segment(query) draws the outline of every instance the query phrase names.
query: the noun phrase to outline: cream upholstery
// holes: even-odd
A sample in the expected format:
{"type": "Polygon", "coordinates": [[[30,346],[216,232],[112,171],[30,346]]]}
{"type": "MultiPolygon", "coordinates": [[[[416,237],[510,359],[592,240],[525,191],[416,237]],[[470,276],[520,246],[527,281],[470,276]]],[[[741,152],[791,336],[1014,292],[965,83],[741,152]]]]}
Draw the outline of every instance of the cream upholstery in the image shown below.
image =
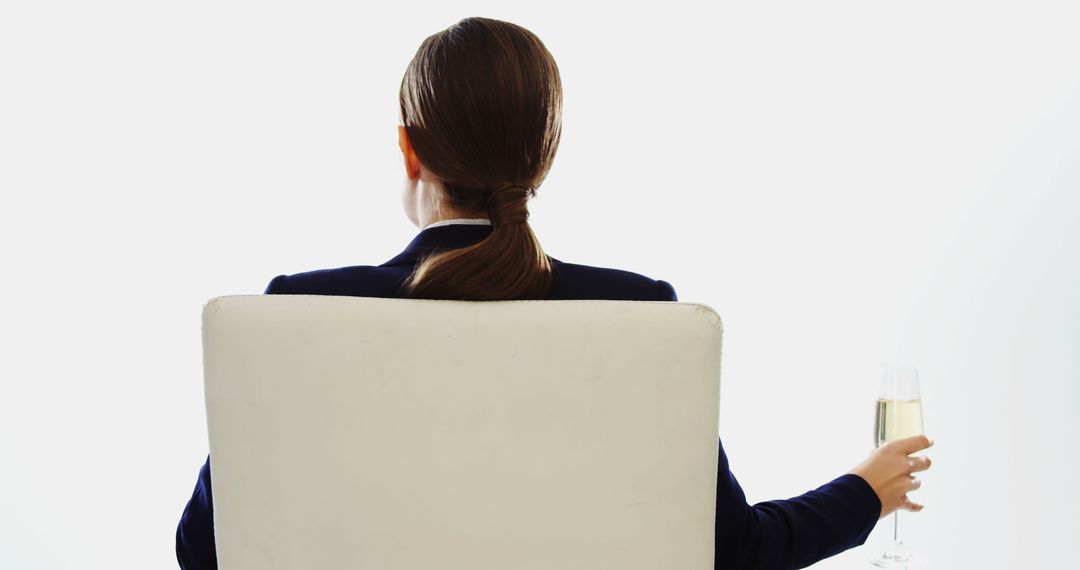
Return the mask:
{"type": "Polygon", "coordinates": [[[717,452],[721,322],[714,310],[700,304],[620,301],[532,301],[470,302],[294,295],[259,295],[213,298],[203,311],[205,381],[219,563],[224,570],[257,569],[485,570],[530,569],[706,570],[712,568],[717,452]]]}

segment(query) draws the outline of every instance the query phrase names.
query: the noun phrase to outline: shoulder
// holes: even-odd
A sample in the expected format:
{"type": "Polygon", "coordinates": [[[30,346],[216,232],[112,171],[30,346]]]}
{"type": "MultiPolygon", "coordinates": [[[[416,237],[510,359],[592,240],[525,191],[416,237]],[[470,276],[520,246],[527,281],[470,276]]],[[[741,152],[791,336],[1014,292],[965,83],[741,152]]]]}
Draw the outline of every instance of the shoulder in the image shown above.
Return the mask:
{"type": "Polygon", "coordinates": [[[677,301],[677,295],[672,285],[666,281],[649,277],[639,273],[621,269],[570,263],[551,258],[554,275],[551,299],[589,299],[677,301]]]}
{"type": "MultiPolygon", "coordinates": [[[[566,299],[678,301],[676,293],[671,283],[626,270],[564,262],[550,257],[553,269],[553,281],[549,299],[566,299]]],[[[265,294],[284,294],[333,295],[375,297],[399,297],[401,287],[411,271],[407,266],[352,266],[279,275],[271,280],[265,290],[265,294]]]]}
{"type": "Polygon", "coordinates": [[[383,297],[396,297],[398,289],[408,274],[406,268],[361,265],[308,271],[294,274],[283,274],[273,278],[266,287],[265,294],[296,294],[383,297]]]}

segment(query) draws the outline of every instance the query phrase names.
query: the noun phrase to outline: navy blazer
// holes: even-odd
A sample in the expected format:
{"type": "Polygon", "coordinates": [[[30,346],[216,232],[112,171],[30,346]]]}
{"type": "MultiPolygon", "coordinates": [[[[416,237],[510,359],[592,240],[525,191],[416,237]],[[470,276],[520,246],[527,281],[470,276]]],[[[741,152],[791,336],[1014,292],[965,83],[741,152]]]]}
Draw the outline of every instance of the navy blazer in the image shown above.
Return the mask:
{"type": "MultiPolygon", "coordinates": [[[[784,569],[804,567],[864,542],[880,516],[881,504],[873,489],[860,477],[849,473],[798,497],[749,505],[741,488],[731,471],[721,443],[719,447],[715,537],[715,569],[784,569]]],[[[380,266],[356,266],[277,276],[268,284],[265,294],[308,294],[377,297],[402,297],[401,286],[421,256],[431,251],[465,246],[483,239],[492,230],[490,225],[453,224],[429,228],[420,232],[401,253],[380,266]]],[[[552,258],[553,278],[549,299],[655,300],[674,301],[678,300],[671,284],[628,271],[573,264],[552,258]]],[[[176,554],[181,569],[217,569],[210,462],[208,457],[176,530],[176,554]]]]}

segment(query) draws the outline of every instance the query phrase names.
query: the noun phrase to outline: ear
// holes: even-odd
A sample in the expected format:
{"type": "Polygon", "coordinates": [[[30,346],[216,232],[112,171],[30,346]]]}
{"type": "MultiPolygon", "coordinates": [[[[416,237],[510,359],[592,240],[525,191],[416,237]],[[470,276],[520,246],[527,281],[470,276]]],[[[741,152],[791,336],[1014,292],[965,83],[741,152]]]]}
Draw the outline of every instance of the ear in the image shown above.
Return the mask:
{"type": "Polygon", "coordinates": [[[403,155],[405,168],[407,177],[411,180],[419,180],[421,172],[421,164],[413,149],[405,126],[399,124],[398,129],[399,146],[403,155]]]}

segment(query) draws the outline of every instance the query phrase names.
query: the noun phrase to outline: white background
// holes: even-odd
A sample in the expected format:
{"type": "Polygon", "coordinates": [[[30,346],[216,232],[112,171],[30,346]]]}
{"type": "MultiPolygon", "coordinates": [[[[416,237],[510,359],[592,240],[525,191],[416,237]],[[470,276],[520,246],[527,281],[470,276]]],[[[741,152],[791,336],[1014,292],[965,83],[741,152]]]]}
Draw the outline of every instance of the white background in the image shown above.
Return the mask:
{"type": "MultiPolygon", "coordinates": [[[[721,430],[734,469],[752,501],[793,496],[845,472],[870,451],[873,399],[881,360],[904,360],[920,367],[934,466],[917,495],[927,510],[907,518],[906,537],[940,568],[1069,568],[1080,532],[1076,450],[1080,391],[1080,17],[1068,3],[800,2],[747,6],[710,3],[594,4],[419,3],[297,2],[39,2],[5,2],[0,10],[0,220],[3,354],[0,363],[0,568],[174,568],[174,529],[207,452],[201,383],[200,308],[213,295],[261,293],[272,276],[318,268],[381,263],[399,252],[416,231],[400,211],[402,167],[396,144],[397,90],[406,65],[423,38],[469,15],[516,21],[540,35],[559,62],[565,89],[564,137],[555,166],[532,206],[534,228],[550,254],[563,260],[627,269],[672,282],[682,300],[708,303],[725,318],[721,430]]],[[[824,568],[863,568],[871,546],[883,544],[890,526],[883,520],[867,545],[820,564],[824,568]]]]}

